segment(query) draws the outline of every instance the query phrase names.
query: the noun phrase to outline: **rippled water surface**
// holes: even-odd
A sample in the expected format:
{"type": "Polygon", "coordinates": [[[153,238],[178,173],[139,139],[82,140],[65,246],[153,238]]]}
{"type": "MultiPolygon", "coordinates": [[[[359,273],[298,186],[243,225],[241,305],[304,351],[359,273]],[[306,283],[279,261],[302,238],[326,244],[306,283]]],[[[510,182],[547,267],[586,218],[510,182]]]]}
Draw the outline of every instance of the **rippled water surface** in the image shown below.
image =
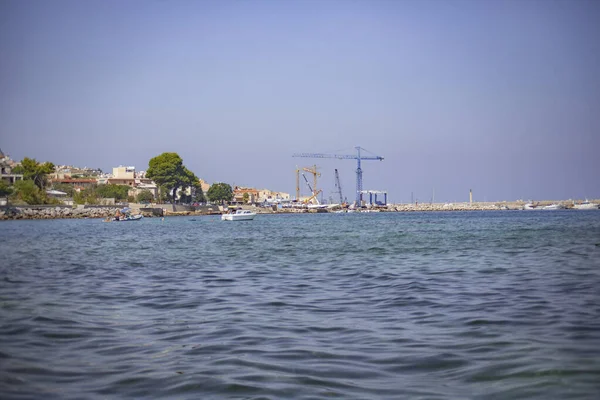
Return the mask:
{"type": "Polygon", "coordinates": [[[178,217],[106,224],[100,220],[0,221],[0,398],[82,399],[87,398],[265,399],[518,398],[598,398],[600,391],[600,211],[334,214],[320,215],[258,215],[254,221],[224,222],[215,217],[178,217]]]}

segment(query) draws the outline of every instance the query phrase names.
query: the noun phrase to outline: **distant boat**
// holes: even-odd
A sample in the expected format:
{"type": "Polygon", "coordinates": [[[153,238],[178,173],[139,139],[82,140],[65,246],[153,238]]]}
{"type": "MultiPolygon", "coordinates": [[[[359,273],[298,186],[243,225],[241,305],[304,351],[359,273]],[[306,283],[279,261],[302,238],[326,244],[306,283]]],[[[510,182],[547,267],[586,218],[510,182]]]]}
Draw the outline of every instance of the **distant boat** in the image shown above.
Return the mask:
{"type": "Polygon", "coordinates": [[[579,204],[574,204],[573,207],[574,209],[583,210],[588,210],[599,209],[600,207],[600,205],[593,203],[590,202],[586,200],[586,201],[579,204]]]}
{"type": "Polygon", "coordinates": [[[542,210],[556,210],[565,209],[565,206],[561,204],[556,203],[546,206],[542,207],[542,210]]]}
{"type": "Polygon", "coordinates": [[[119,219],[108,217],[103,221],[105,222],[121,222],[134,221],[138,221],[142,219],[144,215],[138,214],[140,215],[130,215],[119,217],[119,219]]]}
{"type": "Polygon", "coordinates": [[[254,213],[248,210],[238,210],[234,213],[221,214],[221,220],[233,221],[248,220],[253,220],[256,215],[256,213],[254,213]]]}
{"type": "Polygon", "coordinates": [[[523,210],[532,210],[541,209],[536,205],[538,204],[528,203],[523,206],[523,210]]]}

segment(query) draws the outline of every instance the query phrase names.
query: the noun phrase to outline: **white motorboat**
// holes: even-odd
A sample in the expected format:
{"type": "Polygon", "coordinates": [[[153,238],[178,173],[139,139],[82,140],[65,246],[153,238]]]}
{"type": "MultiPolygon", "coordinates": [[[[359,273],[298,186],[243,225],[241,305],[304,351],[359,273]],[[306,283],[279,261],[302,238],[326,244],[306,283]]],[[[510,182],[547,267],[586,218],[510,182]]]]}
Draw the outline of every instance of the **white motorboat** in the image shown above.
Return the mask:
{"type": "Polygon", "coordinates": [[[530,210],[541,209],[537,207],[538,206],[532,203],[528,203],[523,206],[523,210],[530,210]]]}
{"type": "Polygon", "coordinates": [[[119,222],[134,221],[138,221],[142,219],[144,215],[139,214],[137,215],[129,215],[117,217],[108,217],[103,221],[106,222],[119,222]]]}
{"type": "Polygon", "coordinates": [[[221,214],[221,220],[233,221],[248,220],[253,220],[256,215],[257,214],[248,210],[236,210],[236,212],[234,213],[221,214]]]}
{"type": "Polygon", "coordinates": [[[565,206],[561,204],[556,203],[554,204],[553,204],[542,207],[543,210],[556,210],[565,209],[565,206]]]}
{"type": "Polygon", "coordinates": [[[583,210],[588,210],[599,209],[600,207],[598,204],[592,203],[586,200],[585,202],[578,204],[574,204],[573,207],[574,209],[583,210]]]}

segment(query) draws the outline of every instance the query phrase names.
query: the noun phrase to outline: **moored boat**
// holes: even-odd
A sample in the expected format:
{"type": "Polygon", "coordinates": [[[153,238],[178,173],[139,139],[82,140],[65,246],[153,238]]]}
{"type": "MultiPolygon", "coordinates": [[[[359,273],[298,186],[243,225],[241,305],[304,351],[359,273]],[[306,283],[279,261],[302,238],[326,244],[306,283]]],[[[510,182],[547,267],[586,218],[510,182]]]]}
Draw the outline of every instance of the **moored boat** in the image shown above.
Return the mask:
{"type": "Polygon", "coordinates": [[[528,203],[523,206],[523,210],[531,210],[540,209],[537,204],[529,203],[528,203]]]}
{"type": "Polygon", "coordinates": [[[256,215],[256,213],[254,213],[248,210],[236,210],[236,212],[234,213],[221,214],[221,220],[233,221],[248,220],[253,220],[256,215]]]}
{"type": "Polygon", "coordinates": [[[562,204],[554,203],[556,204],[553,204],[542,207],[543,210],[556,210],[565,209],[565,206],[562,204]]]}
{"type": "Polygon", "coordinates": [[[579,204],[574,204],[573,207],[574,209],[583,210],[590,210],[599,209],[600,207],[600,205],[593,203],[590,202],[586,200],[586,201],[579,204]]]}
{"type": "Polygon", "coordinates": [[[139,214],[137,215],[130,215],[114,217],[114,218],[108,217],[103,221],[105,222],[121,222],[134,221],[138,221],[142,219],[144,215],[139,214]]]}

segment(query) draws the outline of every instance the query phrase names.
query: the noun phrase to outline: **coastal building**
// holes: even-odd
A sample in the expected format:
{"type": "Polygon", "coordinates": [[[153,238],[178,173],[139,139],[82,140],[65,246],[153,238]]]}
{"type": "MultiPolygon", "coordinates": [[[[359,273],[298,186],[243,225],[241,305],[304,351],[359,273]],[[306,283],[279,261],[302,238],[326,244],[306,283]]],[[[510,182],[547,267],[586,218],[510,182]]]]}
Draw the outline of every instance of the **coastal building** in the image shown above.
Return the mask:
{"type": "Polygon", "coordinates": [[[269,203],[274,204],[286,202],[290,201],[290,193],[278,192],[272,191],[268,189],[259,189],[235,186],[233,191],[234,197],[233,201],[239,203],[243,203],[244,194],[247,193],[248,201],[250,203],[269,203]]]}
{"type": "Polygon", "coordinates": [[[94,186],[97,184],[97,180],[93,178],[73,178],[68,177],[60,179],[52,179],[52,183],[55,183],[71,185],[75,191],[80,191],[94,186]]]}
{"type": "Polygon", "coordinates": [[[0,179],[4,180],[8,185],[12,185],[19,180],[23,180],[23,174],[13,174],[12,169],[18,164],[12,160],[9,156],[3,153],[0,148],[0,179]]]}
{"type": "Polygon", "coordinates": [[[153,192],[156,198],[157,185],[150,179],[145,178],[145,172],[142,174],[137,174],[134,166],[121,166],[117,167],[114,167],[112,176],[107,179],[105,183],[109,184],[126,185],[139,190],[137,191],[145,190],[149,190],[153,192]]]}
{"type": "Polygon", "coordinates": [[[158,197],[158,186],[151,180],[146,178],[142,179],[135,179],[133,187],[129,188],[128,195],[136,197],[139,194],[144,191],[150,191],[155,199],[158,197]]]}
{"type": "Polygon", "coordinates": [[[247,195],[248,203],[254,203],[258,202],[259,194],[259,190],[252,188],[235,186],[233,190],[233,202],[240,203],[244,203],[244,196],[247,195]]]}
{"type": "Polygon", "coordinates": [[[266,189],[259,190],[258,202],[263,203],[271,203],[276,204],[285,202],[289,202],[291,198],[289,193],[281,192],[277,192],[266,189]]]}
{"type": "Polygon", "coordinates": [[[133,166],[121,166],[117,167],[113,167],[113,178],[122,179],[132,179],[136,177],[135,167],[133,166]]]}
{"type": "Polygon", "coordinates": [[[145,171],[137,173],[134,166],[119,166],[113,168],[113,171],[112,175],[106,178],[102,178],[102,183],[107,184],[124,185],[130,187],[128,194],[130,196],[136,196],[145,190],[150,191],[156,199],[158,196],[158,187],[152,180],[145,177],[145,171]]]}
{"type": "Polygon", "coordinates": [[[52,180],[62,179],[69,178],[96,178],[102,175],[102,171],[97,168],[90,168],[86,167],[80,168],[75,166],[65,165],[56,165],[54,173],[50,174],[49,177],[52,180]]]}
{"type": "Polygon", "coordinates": [[[115,168],[114,166],[112,176],[107,179],[106,183],[109,184],[122,185],[126,185],[132,187],[136,187],[136,175],[134,166],[120,166],[115,168]]]}

